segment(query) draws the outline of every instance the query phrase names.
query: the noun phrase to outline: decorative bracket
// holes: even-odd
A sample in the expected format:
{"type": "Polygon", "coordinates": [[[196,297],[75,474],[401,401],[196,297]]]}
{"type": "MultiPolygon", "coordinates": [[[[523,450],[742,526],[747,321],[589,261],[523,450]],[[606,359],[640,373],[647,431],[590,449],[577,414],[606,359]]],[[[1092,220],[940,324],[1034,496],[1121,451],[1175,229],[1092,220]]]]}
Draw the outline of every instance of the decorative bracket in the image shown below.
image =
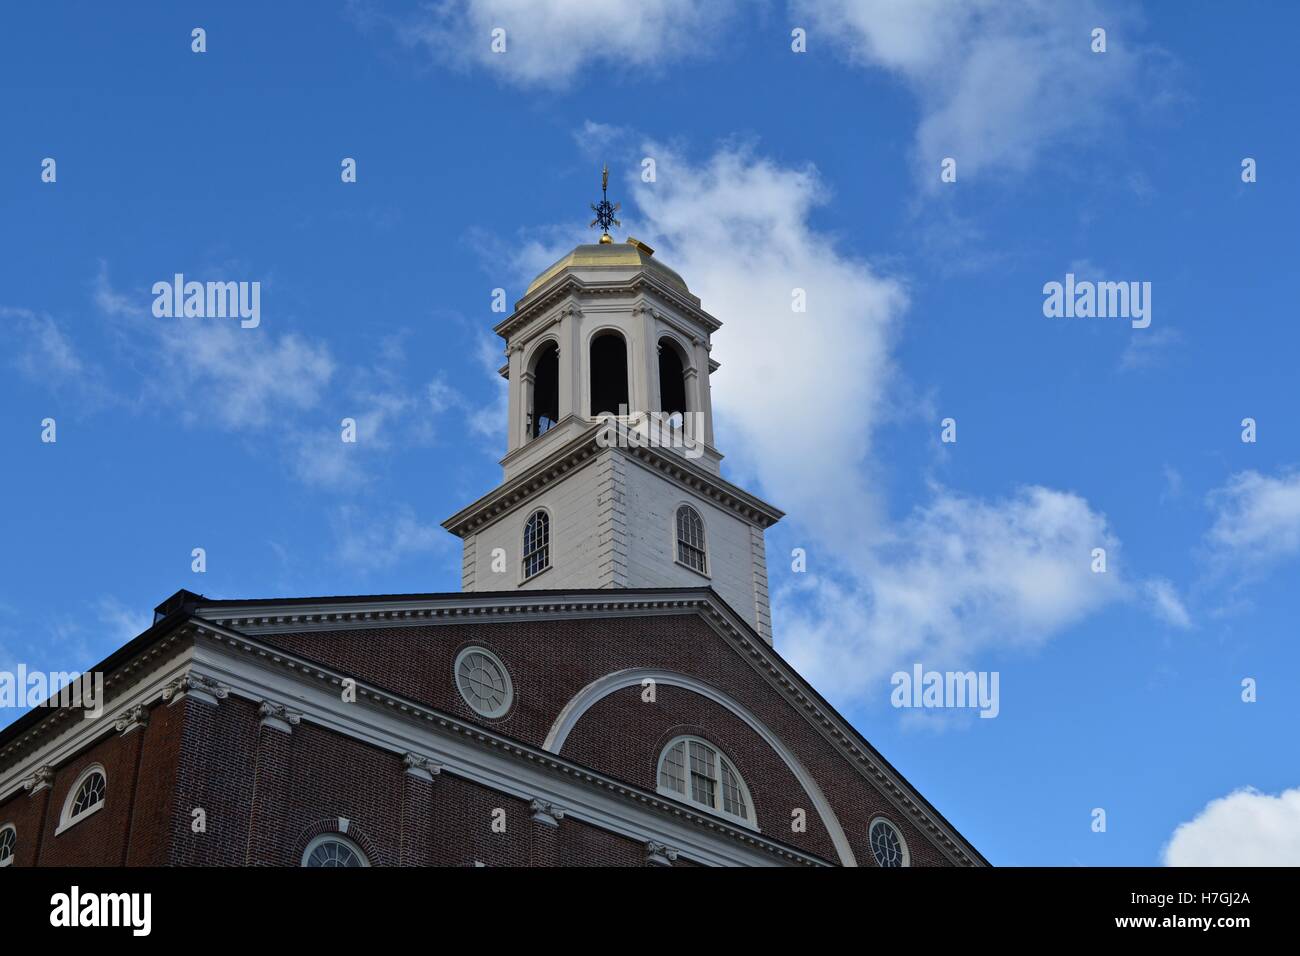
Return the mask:
{"type": "Polygon", "coordinates": [[[162,699],[170,706],[189,696],[198,701],[215,706],[222,699],[228,697],[230,688],[210,677],[191,671],[170,683],[162,692],[162,699]]]}
{"type": "Polygon", "coordinates": [[[23,781],[22,786],[32,796],[44,789],[52,788],[54,780],[54,772],[52,767],[46,765],[37,768],[30,777],[23,781]]]}
{"type": "Polygon", "coordinates": [[[134,731],[146,727],[149,721],[150,712],[147,706],[141,704],[131,708],[114,722],[115,730],[124,736],[134,731]]]}
{"type": "Polygon", "coordinates": [[[558,827],[559,823],[565,816],[565,811],[549,801],[538,799],[533,799],[530,804],[530,809],[532,813],[531,820],[552,827],[558,827]]]}
{"type": "Polygon", "coordinates": [[[285,705],[265,700],[259,704],[260,726],[288,733],[292,733],[292,727],[300,723],[303,713],[290,709],[285,705]]]}
{"type": "Polygon", "coordinates": [[[421,779],[432,781],[434,777],[439,775],[443,768],[443,764],[429,757],[411,752],[407,752],[402,759],[406,769],[406,773],[421,779]]]}
{"type": "Polygon", "coordinates": [[[663,843],[649,840],[646,844],[646,864],[652,866],[670,866],[678,858],[679,852],[663,843]]]}

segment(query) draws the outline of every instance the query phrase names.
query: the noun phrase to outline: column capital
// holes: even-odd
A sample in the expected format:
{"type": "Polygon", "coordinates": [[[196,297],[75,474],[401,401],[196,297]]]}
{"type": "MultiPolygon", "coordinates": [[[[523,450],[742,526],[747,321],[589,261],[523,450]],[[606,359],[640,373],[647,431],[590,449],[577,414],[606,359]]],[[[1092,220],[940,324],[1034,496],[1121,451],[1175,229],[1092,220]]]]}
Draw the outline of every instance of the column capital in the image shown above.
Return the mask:
{"type": "Polygon", "coordinates": [[[150,713],[149,708],[142,703],[131,708],[115,721],[114,726],[115,730],[124,736],[132,732],[146,727],[149,721],[150,713]]]}
{"type": "Polygon", "coordinates": [[[408,751],[403,757],[403,763],[407,774],[422,779],[432,781],[434,777],[439,775],[443,768],[443,764],[427,756],[408,751]]]}
{"type": "Polygon", "coordinates": [[[530,802],[531,820],[552,827],[558,827],[559,823],[565,816],[565,811],[549,801],[541,799],[534,799],[530,802]]]}
{"type": "Polygon", "coordinates": [[[646,864],[653,866],[670,866],[678,858],[679,852],[663,843],[651,840],[646,842],[646,864]]]}
{"type": "Polygon", "coordinates": [[[259,705],[260,726],[288,733],[292,733],[292,727],[300,723],[303,716],[302,712],[290,709],[287,705],[267,700],[262,700],[259,705]]]}
{"type": "Polygon", "coordinates": [[[22,785],[31,797],[45,789],[51,789],[54,781],[54,769],[47,764],[36,769],[31,776],[23,781],[22,785]]]}
{"type": "Polygon", "coordinates": [[[171,682],[162,692],[162,698],[169,706],[178,702],[188,696],[198,701],[216,706],[219,700],[224,699],[229,695],[230,688],[210,677],[191,671],[171,682]]]}

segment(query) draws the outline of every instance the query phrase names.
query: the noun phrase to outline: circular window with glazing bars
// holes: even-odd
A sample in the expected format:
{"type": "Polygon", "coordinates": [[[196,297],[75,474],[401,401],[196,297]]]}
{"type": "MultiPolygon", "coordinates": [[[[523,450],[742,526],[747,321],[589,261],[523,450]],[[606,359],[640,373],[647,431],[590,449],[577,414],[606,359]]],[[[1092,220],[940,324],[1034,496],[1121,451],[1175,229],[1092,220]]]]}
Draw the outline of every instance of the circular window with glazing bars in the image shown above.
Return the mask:
{"type": "Polygon", "coordinates": [[[504,715],[510,708],[513,698],[512,685],[508,671],[496,655],[484,648],[475,646],[463,649],[457,657],[454,667],[456,684],[462,696],[474,711],[484,717],[495,718],[504,715]]]}
{"type": "Polygon", "coordinates": [[[906,867],[910,863],[908,850],[905,842],[897,827],[884,818],[877,818],[870,823],[869,831],[870,845],[877,864],[882,867],[906,867]]]}

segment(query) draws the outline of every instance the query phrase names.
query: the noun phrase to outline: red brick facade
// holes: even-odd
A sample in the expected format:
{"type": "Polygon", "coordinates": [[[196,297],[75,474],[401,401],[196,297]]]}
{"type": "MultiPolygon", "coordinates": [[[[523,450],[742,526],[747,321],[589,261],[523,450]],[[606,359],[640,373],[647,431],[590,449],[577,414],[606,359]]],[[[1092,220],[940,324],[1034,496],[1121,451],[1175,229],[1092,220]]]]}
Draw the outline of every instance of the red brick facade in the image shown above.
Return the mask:
{"type": "MultiPolygon", "coordinates": [[[[5,794],[0,803],[0,825],[13,823],[19,833],[13,865],[299,865],[311,840],[325,833],[342,833],[376,865],[514,866],[647,865],[648,844],[575,815],[537,820],[528,800],[494,789],[453,768],[433,775],[408,770],[403,754],[354,736],[311,711],[287,723],[263,720],[256,699],[234,692],[214,702],[196,693],[152,702],[143,728],[106,734],[53,769],[53,784],[5,794]],[[92,762],[104,766],[109,789],[103,809],[56,835],[61,810],[78,773],[92,762]]],[[[672,738],[687,734],[707,739],[729,758],[748,786],[760,838],[797,850],[809,862],[840,863],[843,855],[789,763],[754,728],[755,721],[778,739],[821,790],[858,865],[875,865],[867,831],[873,818],[883,815],[902,831],[913,865],[952,865],[954,859],[779,691],[697,612],[564,618],[558,616],[258,634],[249,640],[491,732],[541,752],[560,713],[590,683],[617,671],[646,668],[683,676],[717,691],[717,700],[682,686],[658,685],[650,702],[639,685],[624,687],[596,700],[573,724],[557,757],[636,789],[620,795],[656,794],[659,756],[672,738]],[[515,697],[509,711],[497,721],[480,718],[459,694],[452,672],[456,655],[471,644],[496,653],[511,675],[515,697]]],[[[683,852],[673,865],[699,863],[683,852]]]]}

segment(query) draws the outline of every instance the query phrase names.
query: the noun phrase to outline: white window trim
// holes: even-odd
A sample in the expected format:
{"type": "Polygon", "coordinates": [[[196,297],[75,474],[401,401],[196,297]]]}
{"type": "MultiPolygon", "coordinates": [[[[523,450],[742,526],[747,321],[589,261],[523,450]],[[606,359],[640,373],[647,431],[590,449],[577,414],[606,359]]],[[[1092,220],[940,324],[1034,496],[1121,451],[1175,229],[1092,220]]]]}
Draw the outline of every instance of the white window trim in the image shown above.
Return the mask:
{"type": "Polygon", "coordinates": [[[457,655],[453,664],[453,683],[464,701],[476,715],[485,719],[493,720],[500,719],[508,715],[513,704],[513,685],[509,670],[497,655],[482,645],[472,645],[464,648],[457,655]],[[460,666],[465,657],[473,653],[481,654],[494,663],[500,670],[505,682],[505,696],[499,712],[485,713],[468,697],[460,685],[459,674],[460,666]]]}
{"type": "Polygon", "coordinates": [[[55,832],[55,837],[106,807],[108,790],[107,773],[101,764],[96,763],[89,766],[82,771],[74,781],[65,798],[60,816],[60,822],[55,832]],[[76,797],[83,783],[94,773],[99,773],[104,777],[105,785],[104,796],[98,803],[74,816],[72,814],[72,807],[76,797]]]}
{"type": "Polygon", "coordinates": [[[673,507],[670,520],[670,542],[675,563],[696,575],[708,580],[712,579],[711,571],[712,563],[709,551],[710,537],[709,526],[700,507],[696,503],[686,499],[682,499],[673,507]],[[680,540],[678,535],[677,520],[678,513],[683,506],[690,507],[700,519],[704,535],[704,561],[705,567],[703,571],[680,559],[680,540]]]}
{"type": "Polygon", "coordinates": [[[518,540],[521,546],[521,558],[517,566],[519,576],[518,580],[519,586],[534,580],[551,569],[554,563],[554,519],[548,507],[537,507],[530,511],[519,531],[518,540]],[[528,522],[539,512],[546,515],[547,529],[546,564],[537,571],[530,575],[525,572],[525,563],[528,557],[522,554],[522,547],[526,538],[528,522]]]}
{"type": "Polygon", "coordinates": [[[871,842],[871,834],[876,824],[882,822],[889,825],[893,830],[898,840],[902,854],[902,861],[901,866],[905,868],[910,867],[910,851],[900,826],[888,817],[878,815],[870,819],[867,829],[868,847],[871,852],[873,861],[880,867],[879,862],[875,854],[875,849],[871,842]]]}
{"type": "Polygon", "coordinates": [[[10,856],[0,859],[0,868],[11,866],[16,857],[17,849],[17,830],[16,825],[9,823],[0,826],[0,835],[11,830],[14,834],[15,841],[13,851],[10,856]]]}
{"type": "Polygon", "coordinates": [[[717,744],[696,735],[681,735],[671,740],[661,751],[655,765],[656,792],[713,814],[735,824],[760,833],[756,818],[756,809],[747,785],[735,764],[717,744]],[[725,759],[731,765],[746,805],[754,819],[746,818],[726,811],[721,806],[713,807],[693,799],[690,783],[690,765],[689,744],[692,740],[710,748],[715,754],[715,771],[717,775],[716,795],[721,805],[723,782],[720,760],[725,759]],[[670,749],[682,742],[687,742],[685,753],[686,790],[684,794],[670,787],[663,785],[660,778],[663,762],[670,749]]]}
{"type": "Polygon", "coordinates": [[[302,855],[299,867],[306,867],[308,860],[315,849],[327,842],[338,842],[346,845],[357,855],[364,867],[372,866],[368,856],[362,848],[354,841],[339,833],[331,831],[317,836],[309,842],[302,855]]]}

